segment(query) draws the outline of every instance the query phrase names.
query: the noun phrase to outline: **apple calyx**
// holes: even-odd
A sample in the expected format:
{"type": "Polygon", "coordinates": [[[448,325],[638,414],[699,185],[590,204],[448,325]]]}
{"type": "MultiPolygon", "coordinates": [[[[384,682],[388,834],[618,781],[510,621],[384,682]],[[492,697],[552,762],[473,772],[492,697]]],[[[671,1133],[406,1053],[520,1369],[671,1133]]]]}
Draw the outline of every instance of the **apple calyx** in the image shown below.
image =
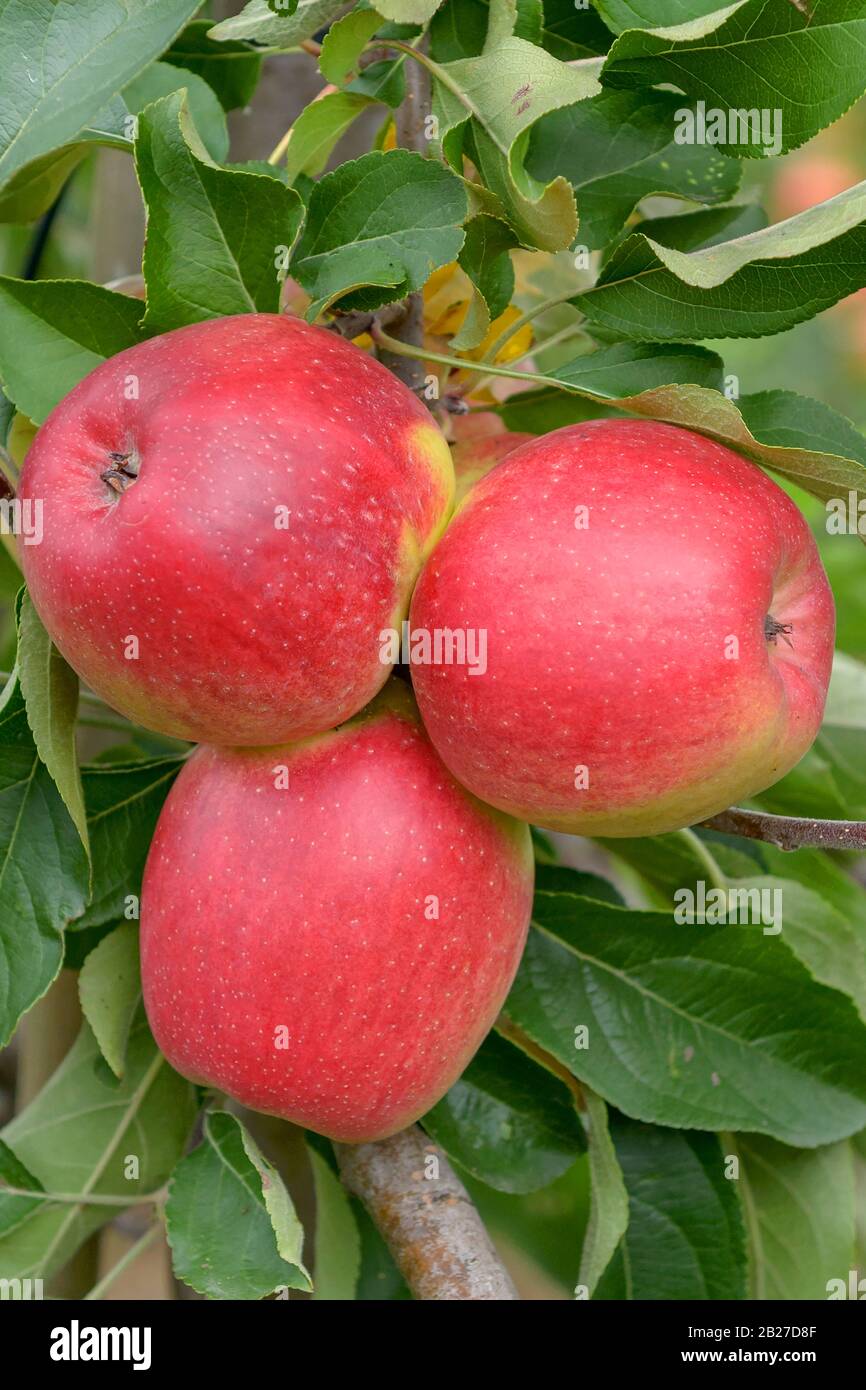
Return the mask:
{"type": "Polygon", "coordinates": [[[141,462],[133,452],[125,453],[112,451],[107,455],[111,461],[111,466],[100,474],[100,478],[118,494],[122,494],[138,477],[141,462]]]}
{"type": "Polygon", "coordinates": [[[764,621],[764,632],[765,638],[769,643],[776,645],[780,634],[789,646],[793,648],[793,644],[789,639],[793,629],[793,623],[783,624],[768,614],[764,621]]]}

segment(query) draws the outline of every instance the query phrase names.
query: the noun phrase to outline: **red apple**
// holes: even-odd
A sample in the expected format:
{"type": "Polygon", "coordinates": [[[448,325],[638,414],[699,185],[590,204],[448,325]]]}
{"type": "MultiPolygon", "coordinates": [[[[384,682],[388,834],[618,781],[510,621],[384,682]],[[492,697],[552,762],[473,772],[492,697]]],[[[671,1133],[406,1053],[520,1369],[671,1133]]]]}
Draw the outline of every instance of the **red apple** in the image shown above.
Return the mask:
{"type": "Polygon", "coordinates": [[[23,551],[25,575],[38,612],[60,651],[94,691],[129,718],[161,733],[219,744],[260,745],[296,739],[336,726],[368,702],[388,677],[380,658],[379,631],[402,620],[422,559],[444,524],[454,488],[449,449],[425,407],[379,363],[332,333],[287,316],[243,315],[181,328],[120,353],[91,372],[49,416],[28,453],[21,484],[22,498],[44,498],[44,540],[23,551]]]}
{"type": "Polygon", "coordinates": [[[464,440],[452,446],[452,457],[456,480],[455,502],[459,502],[481,478],[485,476],[516,448],[534,438],[530,433],[503,432],[464,440]]]}
{"type": "Polygon", "coordinates": [[[799,151],[782,161],[771,191],[772,207],[775,220],[785,220],[838,195],[856,184],[860,177],[857,166],[847,159],[814,150],[799,151]]]}
{"type": "Polygon", "coordinates": [[[226,1092],[251,1108],[283,1117],[336,1139],[357,1143],[394,1133],[430,1108],[456,1079],[490,1028],[510,986],[525,942],[534,873],[528,828],[473,799],[449,776],[423,732],[408,688],[396,677],[369,708],[339,729],[300,744],[264,750],[198,749],[183,769],[163,809],[147,862],[142,899],[141,945],[144,998],[154,1036],[171,1064],[184,1075],[226,1092]]]}
{"type": "Polygon", "coordinates": [[[758,467],[709,439],[666,424],[605,420],[563,428],[520,447],[474,488],[423,571],[411,605],[413,644],[421,632],[486,632],[486,664],[412,664],[413,680],[426,728],[447,766],[466,787],[492,805],[550,829],[603,836],[647,836],[690,825],[774,783],[802,757],[819,729],[830,672],[834,633],[834,604],[811,532],[796,506],[758,467]]]}
{"type": "MultiPolygon", "coordinates": [[[[465,414],[455,414],[450,417],[449,425],[451,436],[456,445],[496,435],[506,434],[506,427],[500,416],[493,410],[482,410],[474,409],[465,414]]],[[[523,383],[516,383],[519,387],[523,383]]]]}

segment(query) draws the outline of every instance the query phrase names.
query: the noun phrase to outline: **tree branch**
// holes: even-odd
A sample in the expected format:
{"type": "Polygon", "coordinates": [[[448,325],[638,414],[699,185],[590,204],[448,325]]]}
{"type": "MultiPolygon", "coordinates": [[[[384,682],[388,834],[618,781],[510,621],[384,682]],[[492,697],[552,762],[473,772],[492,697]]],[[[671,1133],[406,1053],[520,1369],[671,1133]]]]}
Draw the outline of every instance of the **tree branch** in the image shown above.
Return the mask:
{"type": "MultiPolygon", "coordinates": [[[[397,142],[400,147],[426,154],[428,149],[425,121],[430,109],[430,75],[419,62],[411,62],[404,65],[406,97],[395,114],[397,142]]],[[[394,330],[394,337],[401,342],[418,347],[424,344],[424,308],[422,292],[416,291],[408,296],[404,317],[394,330]]],[[[381,362],[412,390],[418,392],[424,387],[426,373],[424,363],[416,358],[396,355],[380,348],[379,354],[381,362]]]]}
{"type": "Polygon", "coordinates": [[[866,850],[866,822],[838,821],[780,816],[733,807],[701,823],[704,827],[725,833],[766,842],[788,851],[804,847],[814,847],[827,849],[866,850]]]}
{"type": "Polygon", "coordinates": [[[337,333],[344,338],[351,341],[365,333],[371,333],[380,326],[384,327],[404,320],[407,310],[407,301],[397,301],[374,312],[361,310],[341,311],[337,305],[333,311],[335,317],[324,326],[329,330],[337,333]]]}
{"type": "Polygon", "coordinates": [[[344,1186],[364,1203],[415,1297],[427,1301],[479,1301],[518,1300],[518,1294],[491,1242],[471,1199],[441,1149],[415,1125],[385,1140],[353,1146],[337,1144],[335,1148],[344,1186]]]}

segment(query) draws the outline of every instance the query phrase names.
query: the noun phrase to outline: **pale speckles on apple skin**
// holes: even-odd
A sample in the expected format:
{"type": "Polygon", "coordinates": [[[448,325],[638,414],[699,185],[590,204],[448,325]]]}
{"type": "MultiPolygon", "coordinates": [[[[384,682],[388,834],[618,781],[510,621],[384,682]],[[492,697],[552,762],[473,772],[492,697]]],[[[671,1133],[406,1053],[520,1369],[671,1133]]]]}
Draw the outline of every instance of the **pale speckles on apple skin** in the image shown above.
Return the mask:
{"type": "Polygon", "coordinates": [[[443,526],[454,493],[449,452],[425,408],[381,366],[336,336],[277,315],[252,315],[200,324],[147,342],[109,360],[82,382],[47,420],[28,455],[21,492],[45,501],[45,540],[24,562],[34,602],[59,648],[92,688],[128,716],[160,732],[202,741],[256,745],[298,738],[341,722],[371,699],[388,674],[379,659],[378,633],[405,604],[424,554],[443,526]],[[119,496],[99,478],[107,456],[119,444],[134,444],[142,462],[139,477],[119,496]],[[123,641],[129,633],[140,638],[139,660],[123,660],[123,641]],[[133,370],[139,381],[140,399],[124,400],[123,385],[133,370]],[[273,525],[276,507],[290,508],[288,530],[273,525]]]}
{"type": "Polygon", "coordinates": [[[427,742],[402,683],[393,680],[372,707],[337,731],[285,749],[236,751],[201,748],[185,767],[164,808],[149,857],[142,899],[142,963],[146,1006],[157,1040],[174,1066],[254,1106],[349,1142],[389,1134],[429,1108],[459,1074],[493,1022],[518,964],[528,926],[533,876],[529,833],[482,806],[455,784],[427,742]],[[275,764],[289,766],[289,786],[277,791],[271,774],[275,764]],[[425,918],[425,902],[431,893],[439,899],[438,919],[425,918]],[[274,1029],[287,1028],[288,1048],[274,1048],[274,1029]]]}
{"type": "Polygon", "coordinates": [[[648,834],[688,824],[772,783],[804,753],[819,726],[832,661],[833,600],[808,527],[792,502],[758,468],[714,442],[671,426],[639,421],[602,421],[560,430],[520,447],[476,485],[422,573],[412,603],[412,627],[488,630],[487,673],[477,678],[458,666],[415,666],[412,676],[428,731],[447,765],[466,786],[495,806],[550,828],[600,834],[648,834]],[[766,644],[763,625],[767,613],[791,604],[792,587],[798,594],[796,659],[766,644]],[[589,788],[576,790],[571,777],[577,763],[589,767],[589,788]],[[737,661],[725,658],[725,638],[733,633],[741,646],[737,661]],[[577,505],[589,509],[586,529],[573,525],[577,505]]]}

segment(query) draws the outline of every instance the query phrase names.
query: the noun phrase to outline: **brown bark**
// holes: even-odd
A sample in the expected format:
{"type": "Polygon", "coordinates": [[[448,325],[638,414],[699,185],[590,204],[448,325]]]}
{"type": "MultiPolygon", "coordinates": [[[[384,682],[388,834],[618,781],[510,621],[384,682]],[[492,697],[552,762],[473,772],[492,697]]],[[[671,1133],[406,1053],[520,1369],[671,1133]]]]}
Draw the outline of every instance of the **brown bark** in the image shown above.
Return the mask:
{"type": "Polygon", "coordinates": [[[866,822],[836,821],[775,815],[733,807],[703,822],[704,827],[725,833],[770,843],[785,851],[808,847],[827,849],[866,850],[866,822]]]}
{"type": "MultiPolygon", "coordinates": [[[[407,96],[395,115],[397,142],[400,147],[426,154],[429,148],[424,123],[431,109],[430,74],[416,60],[407,58],[404,63],[407,96]]],[[[421,346],[424,340],[424,304],[422,291],[408,295],[405,314],[393,331],[393,336],[403,343],[421,346]]],[[[411,389],[418,392],[424,385],[426,374],[425,363],[414,358],[400,356],[380,349],[379,355],[381,362],[411,389]]]]}
{"type": "Polygon", "coordinates": [[[428,1301],[479,1301],[518,1300],[518,1294],[491,1241],[472,1201],[444,1154],[416,1125],[387,1139],[356,1146],[336,1145],[343,1184],[364,1203],[416,1299],[428,1301]]]}

